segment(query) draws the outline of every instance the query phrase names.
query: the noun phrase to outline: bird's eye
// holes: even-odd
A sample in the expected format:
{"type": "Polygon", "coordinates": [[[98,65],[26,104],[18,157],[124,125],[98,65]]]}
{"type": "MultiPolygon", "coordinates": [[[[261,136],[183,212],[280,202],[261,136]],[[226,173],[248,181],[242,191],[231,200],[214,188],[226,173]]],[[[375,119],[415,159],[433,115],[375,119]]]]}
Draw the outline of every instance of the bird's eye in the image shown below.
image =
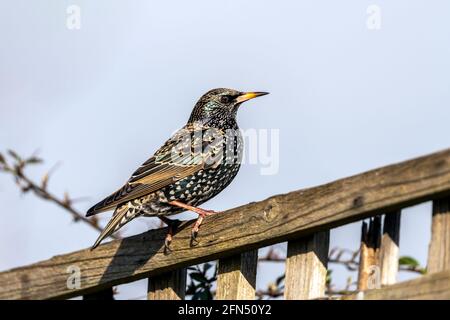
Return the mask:
{"type": "Polygon", "coordinates": [[[231,101],[231,97],[227,95],[225,95],[221,97],[220,100],[221,103],[227,104],[231,101]]]}

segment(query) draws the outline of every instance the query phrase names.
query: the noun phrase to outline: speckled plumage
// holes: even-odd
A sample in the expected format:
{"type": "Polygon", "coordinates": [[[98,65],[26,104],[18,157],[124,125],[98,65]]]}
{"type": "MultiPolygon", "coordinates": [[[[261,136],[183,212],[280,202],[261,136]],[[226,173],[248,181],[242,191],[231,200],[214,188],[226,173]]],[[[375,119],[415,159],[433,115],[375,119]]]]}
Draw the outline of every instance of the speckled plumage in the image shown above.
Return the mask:
{"type": "Polygon", "coordinates": [[[265,93],[244,93],[229,89],[214,89],[202,96],[195,106],[186,125],[172,136],[153,156],[139,167],[123,187],[88,210],[87,216],[114,209],[114,215],[99,237],[93,247],[94,248],[105,238],[133,219],[139,216],[156,216],[163,217],[179,213],[186,210],[170,204],[171,200],[195,207],[199,206],[219,193],[231,183],[239,170],[242,158],[243,142],[236,120],[237,110],[242,102],[265,93]]]}

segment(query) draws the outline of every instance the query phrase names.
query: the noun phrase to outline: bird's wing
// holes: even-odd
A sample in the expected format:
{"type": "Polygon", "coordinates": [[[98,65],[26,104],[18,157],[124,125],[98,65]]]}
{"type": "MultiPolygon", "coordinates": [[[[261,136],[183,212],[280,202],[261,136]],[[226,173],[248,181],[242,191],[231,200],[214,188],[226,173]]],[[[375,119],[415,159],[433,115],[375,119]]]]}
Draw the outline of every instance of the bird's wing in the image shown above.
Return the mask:
{"type": "Polygon", "coordinates": [[[212,135],[212,138],[205,140],[203,132],[200,134],[185,128],[178,132],[171,138],[148,160],[144,163],[134,172],[129,180],[123,187],[88,210],[87,216],[110,210],[125,202],[147,195],[175,182],[206,168],[214,167],[219,164],[222,159],[221,153],[223,146],[223,134],[212,135]]]}

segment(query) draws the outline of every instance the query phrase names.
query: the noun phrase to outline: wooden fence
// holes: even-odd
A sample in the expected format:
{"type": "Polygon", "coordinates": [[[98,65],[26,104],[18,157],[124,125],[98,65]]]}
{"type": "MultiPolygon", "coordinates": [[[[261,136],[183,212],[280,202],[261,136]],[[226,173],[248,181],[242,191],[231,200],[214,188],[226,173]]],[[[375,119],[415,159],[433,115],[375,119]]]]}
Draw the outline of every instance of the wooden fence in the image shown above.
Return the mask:
{"type": "MultiPolygon", "coordinates": [[[[248,204],[205,219],[198,237],[199,242],[196,246],[190,247],[190,226],[194,221],[183,222],[178,230],[171,245],[172,253],[164,254],[163,248],[166,229],[151,230],[142,234],[108,243],[93,251],[87,249],[53,257],[48,260],[0,273],[0,299],[54,299],[69,298],[83,295],[87,299],[99,298],[110,293],[113,286],[145,278],[149,278],[148,299],[183,299],[186,285],[186,268],[191,265],[219,259],[216,299],[255,299],[257,252],[258,248],[288,240],[284,297],[288,299],[307,299],[324,297],[330,229],[370,217],[375,217],[370,224],[364,223],[361,242],[358,287],[359,293],[342,297],[346,299],[398,299],[417,298],[450,299],[450,148],[437,153],[370,171],[323,185],[271,197],[263,201],[248,204]],[[399,236],[401,209],[429,200],[433,201],[432,224],[432,236],[430,241],[427,274],[411,281],[395,284],[398,267],[399,236]],[[79,282],[72,283],[73,277],[78,277],[79,282]],[[377,288],[377,278],[382,288],[377,288]]],[[[417,225],[417,232],[424,231],[417,225]]]]}

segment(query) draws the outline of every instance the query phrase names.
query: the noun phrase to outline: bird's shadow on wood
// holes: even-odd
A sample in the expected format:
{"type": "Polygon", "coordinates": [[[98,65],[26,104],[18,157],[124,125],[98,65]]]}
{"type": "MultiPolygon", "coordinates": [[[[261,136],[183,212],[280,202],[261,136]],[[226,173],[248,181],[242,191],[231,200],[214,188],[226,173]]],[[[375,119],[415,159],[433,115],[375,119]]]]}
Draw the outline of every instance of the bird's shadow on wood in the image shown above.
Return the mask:
{"type": "MultiPolygon", "coordinates": [[[[163,255],[170,259],[171,252],[165,252],[164,248],[164,244],[168,229],[166,226],[165,228],[153,229],[138,235],[118,240],[119,244],[114,256],[108,265],[99,282],[99,288],[105,288],[124,283],[135,281],[146,277],[146,275],[141,273],[137,275],[136,272],[141,268],[156,255],[163,255]]],[[[176,237],[179,232],[194,222],[192,221],[182,221],[174,231],[173,236],[176,237]]],[[[98,249],[101,249],[101,245],[98,249]]]]}

